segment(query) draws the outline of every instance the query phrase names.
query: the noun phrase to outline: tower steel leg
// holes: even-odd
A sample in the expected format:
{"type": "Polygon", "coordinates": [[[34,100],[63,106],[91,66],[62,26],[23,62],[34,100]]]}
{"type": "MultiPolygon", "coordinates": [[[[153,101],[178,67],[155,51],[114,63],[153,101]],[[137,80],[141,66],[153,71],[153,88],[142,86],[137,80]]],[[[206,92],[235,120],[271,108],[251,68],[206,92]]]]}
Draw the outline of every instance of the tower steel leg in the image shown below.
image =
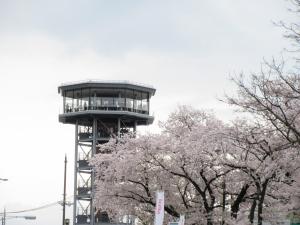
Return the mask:
{"type": "Polygon", "coordinates": [[[76,225],[76,221],[77,199],[77,175],[78,171],[77,170],[78,152],[78,121],[76,121],[75,130],[75,149],[74,166],[74,192],[73,209],[73,225],[76,225]]]}
{"type": "MultiPolygon", "coordinates": [[[[94,225],[95,223],[95,210],[93,202],[94,196],[94,191],[95,187],[94,180],[95,180],[94,175],[94,171],[92,167],[91,169],[91,196],[90,205],[91,225],[94,225]]],[[[93,137],[92,154],[91,153],[92,158],[96,153],[97,139],[97,119],[94,118],[93,121],[93,129],[92,127],[93,137]]]]}

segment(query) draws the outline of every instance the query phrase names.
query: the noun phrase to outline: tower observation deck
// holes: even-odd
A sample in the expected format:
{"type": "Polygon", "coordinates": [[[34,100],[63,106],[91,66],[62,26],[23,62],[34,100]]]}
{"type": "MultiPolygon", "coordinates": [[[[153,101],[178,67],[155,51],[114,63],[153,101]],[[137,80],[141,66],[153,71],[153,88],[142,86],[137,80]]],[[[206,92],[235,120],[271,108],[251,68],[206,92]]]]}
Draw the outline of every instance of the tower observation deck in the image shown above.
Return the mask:
{"type": "Polygon", "coordinates": [[[153,123],[154,117],[150,115],[150,98],[154,95],[156,90],[153,87],[141,84],[133,83],[126,81],[105,81],[90,80],[71,83],[65,83],[58,87],[58,92],[63,96],[63,111],[59,116],[59,122],[66,124],[75,124],[75,147],[74,190],[73,225],[83,225],[88,224],[92,225],[100,223],[111,223],[106,213],[100,211],[96,213],[93,203],[94,188],[94,174],[93,169],[88,162],[93,155],[98,153],[97,145],[108,142],[111,137],[117,137],[129,132],[135,132],[138,125],[147,125],[153,123]]]}

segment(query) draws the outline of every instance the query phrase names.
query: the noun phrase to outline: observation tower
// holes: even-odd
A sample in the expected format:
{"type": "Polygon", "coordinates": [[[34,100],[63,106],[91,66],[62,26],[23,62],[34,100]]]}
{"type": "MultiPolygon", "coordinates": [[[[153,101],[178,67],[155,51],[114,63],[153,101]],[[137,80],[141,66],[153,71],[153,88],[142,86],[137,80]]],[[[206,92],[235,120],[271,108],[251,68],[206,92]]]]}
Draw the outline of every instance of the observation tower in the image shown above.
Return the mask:
{"type": "Polygon", "coordinates": [[[108,216],[105,212],[95,215],[95,208],[93,205],[94,185],[94,176],[93,169],[89,164],[89,160],[93,155],[98,153],[97,145],[108,142],[111,137],[117,137],[129,132],[135,132],[138,125],[147,125],[153,123],[154,117],[149,114],[150,108],[150,98],[154,95],[156,90],[150,86],[124,81],[106,81],[89,80],[71,83],[65,83],[58,87],[58,91],[63,98],[63,111],[59,116],[59,122],[66,124],[71,124],[75,125],[75,135],[74,192],[73,221],[73,225],[97,224],[103,222],[110,222],[108,216]]]}

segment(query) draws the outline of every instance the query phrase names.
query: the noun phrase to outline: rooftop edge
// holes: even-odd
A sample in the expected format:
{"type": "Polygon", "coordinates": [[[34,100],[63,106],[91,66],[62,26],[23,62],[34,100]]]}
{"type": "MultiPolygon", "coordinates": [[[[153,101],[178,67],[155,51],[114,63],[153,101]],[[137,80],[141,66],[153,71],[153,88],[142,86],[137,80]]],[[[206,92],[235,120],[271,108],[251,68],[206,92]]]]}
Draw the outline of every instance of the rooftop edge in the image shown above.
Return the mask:
{"type": "Polygon", "coordinates": [[[66,82],[61,84],[58,88],[58,92],[60,93],[60,90],[65,88],[64,87],[76,86],[79,85],[89,84],[110,85],[108,84],[115,85],[126,85],[140,87],[145,88],[151,90],[152,94],[154,95],[156,90],[152,85],[148,85],[143,83],[134,82],[126,80],[104,80],[92,79],[88,79],[86,80],[82,80],[71,82],[66,82]]]}

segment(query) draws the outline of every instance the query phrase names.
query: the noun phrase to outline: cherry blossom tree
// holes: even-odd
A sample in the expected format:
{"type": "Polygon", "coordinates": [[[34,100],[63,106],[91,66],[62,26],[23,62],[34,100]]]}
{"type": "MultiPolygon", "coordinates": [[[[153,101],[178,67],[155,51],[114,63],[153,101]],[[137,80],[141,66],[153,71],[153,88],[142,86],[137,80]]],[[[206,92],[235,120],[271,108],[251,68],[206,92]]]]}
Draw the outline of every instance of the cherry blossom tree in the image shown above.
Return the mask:
{"type": "Polygon", "coordinates": [[[217,119],[213,114],[181,105],[175,112],[171,113],[167,121],[161,122],[162,134],[146,134],[134,139],[129,135],[117,139],[113,139],[105,145],[99,145],[100,152],[91,162],[95,169],[97,190],[95,194],[95,203],[100,210],[107,211],[111,216],[132,215],[136,216],[141,223],[148,224],[153,220],[153,214],[155,203],[155,191],[164,189],[166,200],[165,211],[168,221],[182,214],[186,215],[188,224],[231,224],[238,221],[242,224],[253,223],[257,216],[258,224],[262,224],[262,219],[271,221],[272,214],[281,207],[289,208],[296,207],[297,198],[292,196],[299,184],[295,181],[299,173],[299,152],[296,146],[288,142],[285,136],[268,126],[258,124],[250,124],[242,120],[238,120],[230,126],[217,119]]]}
{"type": "Polygon", "coordinates": [[[274,217],[274,212],[279,213],[288,213],[288,210],[283,210],[283,206],[288,209],[287,202],[294,198],[295,192],[289,191],[292,186],[291,177],[296,177],[299,173],[299,150],[288,143],[272,129],[258,124],[250,124],[245,121],[239,120],[231,127],[231,131],[229,135],[233,145],[237,146],[232,153],[226,152],[229,156],[223,158],[224,164],[245,174],[239,177],[242,181],[246,182],[247,192],[243,206],[243,211],[247,213],[247,219],[252,224],[255,219],[255,213],[257,216],[257,224],[261,225],[263,220],[271,222],[274,217]]]}
{"type": "Polygon", "coordinates": [[[262,68],[261,72],[257,74],[252,74],[249,78],[241,74],[239,78],[233,79],[237,87],[237,92],[239,94],[235,97],[227,96],[226,101],[231,105],[236,106],[243,111],[251,114],[257,122],[267,124],[277,131],[292,145],[300,145],[300,75],[293,73],[286,75],[284,73],[283,64],[278,64],[274,61],[271,63],[265,63],[262,68]]]}
{"type": "MultiPolygon", "coordinates": [[[[299,213],[300,191],[300,177],[299,167],[300,163],[299,159],[300,149],[300,95],[299,56],[300,31],[298,22],[294,23],[281,22],[278,24],[284,28],[284,37],[292,41],[293,47],[293,58],[297,60],[295,66],[287,70],[284,61],[279,63],[274,60],[270,62],[264,61],[262,65],[261,71],[246,76],[243,74],[233,80],[237,88],[237,96],[226,96],[225,102],[237,107],[238,111],[246,112],[247,123],[240,121],[230,136],[233,142],[237,146],[234,155],[242,155],[231,162],[226,158],[228,166],[244,173],[245,177],[249,177],[250,185],[247,184],[247,191],[250,195],[246,197],[243,206],[249,213],[250,222],[253,222],[255,209],[257,211],[258,223],[262,223],[262,220],[270,220],[275,217],[273,213],[299,213]],[[248,203],[248,210],[246,206],[248,203]]],[[[300,11],[300,0],[289,0],[292,4],[290,11],[297,16],[300,11]]]]}
{"type": "MultiPolygon", "coordinates": [[[[294,53],[298,53],[300,49],[299,47],[300,41],[300,26],[298,20],[295,24],[295,22],[290,22],[280,21],[280,22],[276,24],[278,25],[284,29],[284,37],[292,42],[292,49],[289,50],[294,53]]],[[[289,0],[290,4],[291,2],[291,7],[289,7],[289,11],[295,15],[298,16],[298,15],[300,11],[300,1],[298,0],[289,0]]],[[[294,57],[299,64],[299,56],[293,55],[296,57],[294,57]]]]}
{"type": "Polygon", "coordinates": [[[188,223],[193,224],[206,224],[211,225],[221,220],[222,202],[224,177],[229,174],[232,169],[222,167],[220,159],[220,152],[225,152],[229,146],[222,140],[224,124],[210,113],[197,110],[182,105],[178,110],[171,114],[166,122],[161,124],[163,132],[158,135],[144,135],[135,139],[127,136],[116,140],[111,140],[108,144],[99,146],[103,154],[98,154],[91,162],[95,168],[97,180],[96,205],[102,210],[120,215],[130,214],[138,217],[143,221],[152,221],[155,202],[155,191],[164,189],[166,196],[165,211],[169,217],[177,217],[181,214],[186,214],[188,223]]]}
{"type": "MultiPolygon", "coordinates": [[[[148,136],[143,136],[137,139],[127,136],[117,140],[113,139],[105,145],[100,145],[100,151],[104,151],[106,153],[98,154],[92,162],[96,170],[97,181],[96,182],[97,186],[96,201],[102,210],[105,210],[111,213],[118,212],[119,215],[134,214],[141,217],[145,220],[149,216],[152,211],[155,204],[155,191],[166,188],[171,191],[176,187],[176,182],[174,185],[171,179],[164,176],[161,171],[160,171],[151,164],[151,158],[148,152],[154,150],[162,141],[158,135],[150,135],[148,136]],[[143,216],[135,214],[136,212],[141,213],[142,212],[143,216]],[[137,204],[139,208],[135,208],[137,204]]],[[[166,206],[165,209],[171,216],[180,216],[174,208],[166,206]]]]}

